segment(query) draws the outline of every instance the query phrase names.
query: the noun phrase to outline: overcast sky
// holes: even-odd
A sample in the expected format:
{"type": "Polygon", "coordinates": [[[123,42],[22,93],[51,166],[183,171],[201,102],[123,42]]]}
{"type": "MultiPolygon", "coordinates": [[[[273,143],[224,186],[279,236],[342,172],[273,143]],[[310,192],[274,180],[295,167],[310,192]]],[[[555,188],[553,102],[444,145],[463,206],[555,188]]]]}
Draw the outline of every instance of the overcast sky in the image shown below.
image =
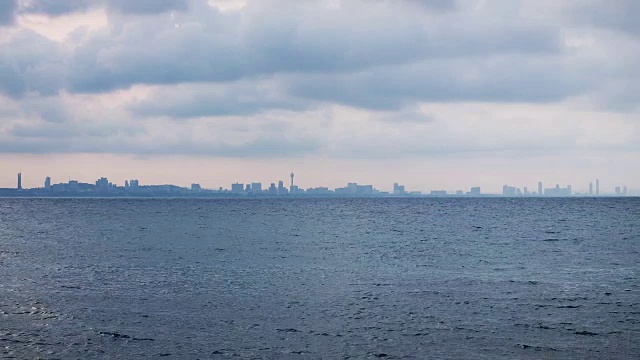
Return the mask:
{"type": "Polygon", "coordinates": [[[548,186],[572,184],[575,190],[584,190],[598,176],[605,192],[620,184],[640,189],[640,0],[31,0],[29,0],[0,0],[0,187],[15,187],[17,172],[23,171],[25,187],[41,186],[47,175],[56,183],[74,179],[90,182],[103,175],[122,185],[125,179],[139,178],[142,184],[171,183],[186,185],[197,182],[208,188],[229,187],[232,181],[274,183],[294,171],[300,187],[341,186],[349,181],[369,183],[382,190],[391,190],[393,181],[406,184],[409,190],[465,189],[479,184],[485,192],[499,192],[503,184],[534,188],[540,179],[548,186]]]}

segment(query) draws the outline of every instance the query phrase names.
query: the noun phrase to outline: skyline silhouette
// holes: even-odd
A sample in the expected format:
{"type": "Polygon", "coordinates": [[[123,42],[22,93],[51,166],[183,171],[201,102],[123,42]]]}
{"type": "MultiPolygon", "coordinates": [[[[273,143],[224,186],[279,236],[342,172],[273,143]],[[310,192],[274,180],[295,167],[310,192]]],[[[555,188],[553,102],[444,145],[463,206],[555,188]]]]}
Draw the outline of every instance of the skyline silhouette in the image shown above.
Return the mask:
{"type": "MultiPolygon", "coordinates": [[[[28,188],[23,187],[23,173],[19,172],[17,176],[17,184],[15,188],[18,192],[43,195],[52,194],[71,194],[87,192],[117,195],[139,193],[159,193],[208,194],[246,195],[258,196],[303,195],[343,195],[382,196],[391,195],[414,196],[472,196],[495,195],[511,197],[556,197],[579,196],[625,196],[634,195],[633,189],[630,193],[626,185],[615,185],[612,191],[605,190],[601,191],[600,179],[595,179],[596,188],[591,181],[588,186],[588,191],[583,192],[574,190],[573,186],[569,184],[563,187],[558,184],[549,187],[539,180],[537,184],[537,191],[533,190],[526,186],[520,187],[506,184],[502,186],[502,192],[483,192],[481,186],[473,185],[466,189],[448,190],[432,190],[426,191],[407,189],[407,187],[397,182],[393,184],[391,191],[381,190],[369,184],[359,184],[355,182],[348,182],[345,186],[333,188],[320,184],[305,188],[294,184],[295,172],[289,173],[290,182],[288,187],[282,179],[263,185],[261,181],[253,181],[246,183],[237,181],[227,186],[209,187],[203,186],[198,182],[193,182],[188,186],[182,186],[166,182],[158,184],[145,184],[136,179],[125,180],[122,184],[112,182],[104,176],[93,182],[84,182],[69,178],[68,182],[60,182],[56,183],[48,175],[43,182],[43,186],[28,188]]],[[[2,188],[6,195],[11,188],[2,188]]]]}

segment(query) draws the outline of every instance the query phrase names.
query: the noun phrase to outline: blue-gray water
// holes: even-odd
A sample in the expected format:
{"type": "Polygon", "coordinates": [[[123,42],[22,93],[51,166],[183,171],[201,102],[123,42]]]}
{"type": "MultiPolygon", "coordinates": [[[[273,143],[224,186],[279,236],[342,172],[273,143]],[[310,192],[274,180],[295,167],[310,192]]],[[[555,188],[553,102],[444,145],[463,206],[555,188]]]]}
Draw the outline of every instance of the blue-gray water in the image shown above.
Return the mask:
{"type": "Polygon", "coordinates": [[[640,354],[640,198],[598,199],[408,199],[272,199],[258,200],[110,199],[0,199],[0,358],[217,358],[461,358],[636,359],[640,354]]]}

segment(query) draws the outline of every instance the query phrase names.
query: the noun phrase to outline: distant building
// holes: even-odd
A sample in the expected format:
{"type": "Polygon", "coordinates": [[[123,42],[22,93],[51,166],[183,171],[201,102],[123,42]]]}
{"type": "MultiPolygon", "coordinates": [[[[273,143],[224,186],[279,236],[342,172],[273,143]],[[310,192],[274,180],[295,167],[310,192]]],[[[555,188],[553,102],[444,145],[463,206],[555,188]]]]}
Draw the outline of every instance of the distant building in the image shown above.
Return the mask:
{"type": "Polygon", "coordinates": [[[517,192],[516,188],[508,185],[504,185],[503,188],[503,196],[515,196],[517,192]]]}
{"type": "Polygon", "coordinates": [[[589,195],[593,195],[593,182],[590,182],[589,185],[589,195]]]}
{"type": "Polygon", "coordinates": [[[278,190],[275,184],[276,183],[271,183],[269,189],[268,188],[268,193],[271,195],[276,195],[278,194],[278,190]]]}
{"type": "Polygon", "coordinates": [[[621,188],[620,186],[616,186],[615,189],[615,194],[617,195],[621,195],[621,188]]]}
{"type": "Polygon", "coordinates": [[[404,185],[399,185],[398,183],[394,183],[393,186],[393,194],[396,195],[402,195],[406,194],[405,187],[404,185]]]}
{"type": "Polygon", "coordinates": [[[294,187],[294,177],[295,175],[292,171],[290,175],[291,180],[290,187],[290,191],[292,194],[296,192],[297,188],[295,190],[294,187]]]}
{"type": "Polygon", "coordinates": [[[281,179],[278,183],[278,190],[277,188],[278,195],[284,195],[288,193],[288,191],[284,185],[284,183],[281,179]]]}
{"type": "Polygon", "coordinates": [[[433,190],[435,191],[431,191],[430,194],[436,196],[442,196],[447,195],[447,192],[444,190],[433,190]]]}
{"type": "Polygon", "coordinates": [[[570,185],[565,188],[562,188],[558,185],[557,184],[555,188],[546,188],[544,192],[545,196],[571,196],[572,194],[572,190],[570,185]]]}
{"type": "Polygon", "coordinates": [[[244,184],[239,183],[235,183],[231,185],[231,192],[236,194],[241,193],[244,191],[244,184]]]}
{"type": "Polygon", "coordinates": [[[68,183],[68,191],[75,192],[76,192],[79,190],[80,186],[79,187],[79,182],[74,180],[70,180],[68,183]]]}
{"type": "Polygon", "coordinates": [[[467,194],[474,196],[478,196],[481,195],[481,188],[479,187],[473,187],[469,190],[471,191],[467,194]]]}
{"type": "Polygon", "coordinates": [[[131,191],[135,191],[139,189],[139,181],[134,179],[135,180],[132,180],[128,181],[128,189],[127,186],[127,182],[125,182],[125,188],[131,191]]]}
{"type": "Polygon", "coordinates": [[[331,191],[326,187],[318,187],[316,188],[310,188],[306,190],[306,193],[312,195],[326,195],[331,193],[331,191]]]}
{"type": "Polygon", "coordinates": [[[200,184],[194,183],[191,186],[191,190],[195,192],[198,192],[202,190],[202,188],[200,184]]]}
{"type": "Polygon", "coordinates": [[[374,193],[374,189],[372,185],[358,185],[357,188],[356,193],[360,195],[371,195],[374,193]]]}
{"type": "Polygon", "coordinates": [[[334,190],[335,194],[344,195],[371,195],[379,193],[372,185],[360,185],[356,183],[348,183],[346,187],[341,188],[337,188],[334,190]]]}
{"type": "Polygon", "coordinates": [[[257,182],[255,182],[251,184],[251,189],[254,194],[261,193],[262,191],[262,184],[257,182]]]}
{"type": "Polygon", "coordinates": [[[623,188],[622,195],[625,196],[627,195],[627,188],[625,185],[623,188]]]}
{"type": "Polygon", "coordinates": [[[22,173],[18,173],[17,189],[19,190],[23,190],[22,183],[22,173]]]}
{"type": "Polygon", "coordinates": [[[45,190],[50,191],[51,189],[51,179],[50,177],[46,177],[44,185],[45,190]]]}
{"type": "Polygon", "coordinates": [[[462,190],[457,190],[456,193],[456,195],[464,195],[464,191],[462,190]]]}
{"type": "Polygon", "coordinates": [[[98,180],[97,180],[95,184],[96,186],[96,190],[99,191],[109,191],[110,185],[110,184],[107,178],[106,178],[103,177],[98,180]]]}
{"type": "Polygon", "coordinates": [[[596,179],[596,195],[599,195],[600,193],[600,184],[599,179],[596,179]]]}
{"type": "Polygon", "coordinates": [[[540,196],[544,195],[543,194],[543,184],[540,180],[538,183],[538,189],[537,194],[540,196]]]}

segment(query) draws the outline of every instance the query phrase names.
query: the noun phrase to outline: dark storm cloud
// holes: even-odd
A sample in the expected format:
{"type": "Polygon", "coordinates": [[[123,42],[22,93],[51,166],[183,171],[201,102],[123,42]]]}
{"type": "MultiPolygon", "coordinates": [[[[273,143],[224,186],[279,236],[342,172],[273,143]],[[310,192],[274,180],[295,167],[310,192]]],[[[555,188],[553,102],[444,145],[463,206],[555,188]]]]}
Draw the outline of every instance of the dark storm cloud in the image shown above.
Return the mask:
{"type": "Polygon", "coordinates": [[[17,9],[17,0],[2,0],[0,3],[0,26],[11,25],[15,22],[15,16],[17,9]]]}
{"type": "Polygon", "coordinates": [[[21,12],[26,13],[40,14],[52,16],[59,16],[71,13],[85,11],[93,7],[106,6],[110,10],[116,11],[128,14],[155,14],[170,11],[185,11],[188,7],[188,0],[23,0],[23,4],[21,8],[21,12]]]}

